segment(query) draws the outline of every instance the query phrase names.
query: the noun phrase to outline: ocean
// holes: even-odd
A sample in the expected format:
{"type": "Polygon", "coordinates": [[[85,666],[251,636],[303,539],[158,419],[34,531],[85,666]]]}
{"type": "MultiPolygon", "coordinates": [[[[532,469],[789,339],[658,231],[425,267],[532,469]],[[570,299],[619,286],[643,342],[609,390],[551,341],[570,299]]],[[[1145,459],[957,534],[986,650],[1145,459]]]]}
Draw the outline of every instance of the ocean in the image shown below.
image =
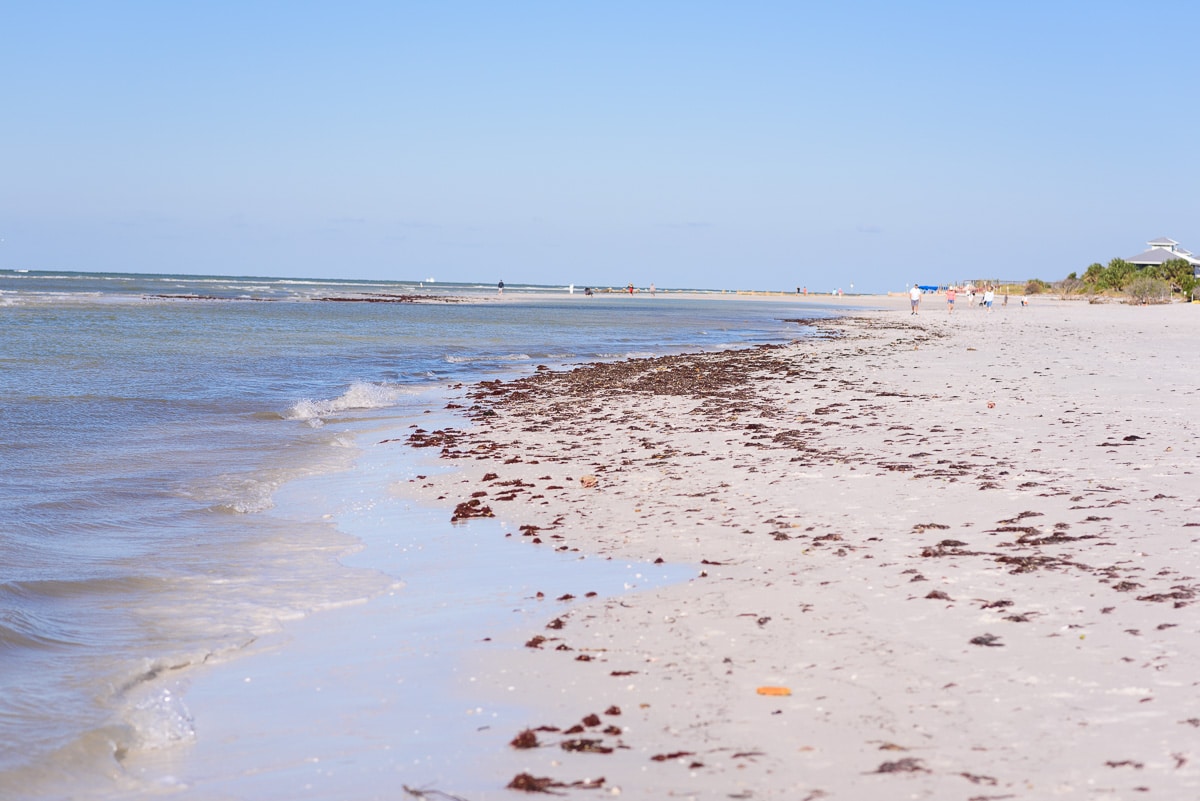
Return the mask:
{"type": "MultiPolygon", "coordinates": [[[[584,362],[793,340],[802,330],[785,319],[834,311],[729,297],[570,292],[564,287],[508,285],[502,299],[492,285],[53,272],[0,271],[0,688],[0,798],[135,798],[121,765],[145,752],[193,748],[205,735],[195,727],[182,677],[204,666],[234,662],[245,648],[302,620],[394,593],[421,568],[419,561],[357,559],[363,536],[320,507],[321,482],[359,470],[365,442],[402,431],[442,409],[457,387],[475,381],[584,362]]],[[[416,541],[449,523],[442,515],[410,518],[416,541]]]]}

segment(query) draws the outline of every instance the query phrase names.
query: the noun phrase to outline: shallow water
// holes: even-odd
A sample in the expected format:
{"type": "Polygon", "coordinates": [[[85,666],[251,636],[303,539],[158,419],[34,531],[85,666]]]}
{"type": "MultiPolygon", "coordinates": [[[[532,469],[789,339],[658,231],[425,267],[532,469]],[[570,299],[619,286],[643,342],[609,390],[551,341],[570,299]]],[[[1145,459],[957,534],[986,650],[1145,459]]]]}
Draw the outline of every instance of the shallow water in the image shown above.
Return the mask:
{"type": "MultiPolygon", "coordinates": [[[[359,462],[363,432],[402,423],[442,404],[448,388],[461,382],[574,362],[793,339],[799,330],[780,319],[799,314],[789,303],[582,295],[545,288],[509,287],[502,304],[488,287],[454,287],[476,303],[327,303],[313,298],[430,292],[412,283],[287,281],[277,279],[0,272],[0,511],[6,524],[0,534],[0,796],[13,797],[75,777],[86,784],[101,776],[118,788],[122,764],[134,755],[197,741],[195,725],[177,682],[202,664],[234,660],[289,621],[391,593],[406,570],[385,560],[357,562],[350,556],[363,545],[363,534],[293,497],[280,509],[281,490],[305,478],[306,493],[321,496],[313,477],[347,475],[359,462]]],[[[419,516],[403,524],[421,529],[419,516]]]]}

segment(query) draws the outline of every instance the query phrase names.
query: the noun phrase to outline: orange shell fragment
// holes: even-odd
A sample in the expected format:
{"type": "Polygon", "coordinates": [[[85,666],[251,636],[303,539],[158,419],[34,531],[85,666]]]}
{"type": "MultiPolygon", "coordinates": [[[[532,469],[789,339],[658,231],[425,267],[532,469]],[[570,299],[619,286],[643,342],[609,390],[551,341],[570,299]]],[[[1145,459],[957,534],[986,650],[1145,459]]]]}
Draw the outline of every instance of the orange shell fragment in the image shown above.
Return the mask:
{"type": "Polygon", "coordinates": [[[775,686],[763,686],[757,688],[757,694],[769,696],[791,696],[791,688],[775,686]]]}

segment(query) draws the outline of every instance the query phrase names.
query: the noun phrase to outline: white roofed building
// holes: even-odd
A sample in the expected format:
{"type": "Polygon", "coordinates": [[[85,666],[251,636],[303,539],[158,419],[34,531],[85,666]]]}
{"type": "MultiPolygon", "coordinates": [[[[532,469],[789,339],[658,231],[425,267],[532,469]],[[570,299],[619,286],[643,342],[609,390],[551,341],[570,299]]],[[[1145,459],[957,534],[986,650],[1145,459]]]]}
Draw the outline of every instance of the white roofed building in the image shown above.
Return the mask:
{"type": "Polygon", "coordinates": [[[1200,278],[1200,260],[1189,251],[1181,247],[1179,243],[1167,237],[1159,237],[1148,242],[1149,249],[1135,256],[1124,260],[1138,267],[1156,266],[1175,259],[1182,259],[1193,266],[1194,275],[1200,278]]]}

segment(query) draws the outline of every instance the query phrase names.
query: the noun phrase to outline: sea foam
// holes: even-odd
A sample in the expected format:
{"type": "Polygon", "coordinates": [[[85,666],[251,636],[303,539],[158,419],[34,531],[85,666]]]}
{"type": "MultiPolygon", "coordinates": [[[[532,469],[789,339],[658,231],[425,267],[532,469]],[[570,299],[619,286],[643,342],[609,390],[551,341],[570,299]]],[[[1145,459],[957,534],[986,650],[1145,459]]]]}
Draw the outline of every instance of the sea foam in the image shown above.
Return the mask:
{"type": "Polygon", "coordinates": [[[322,425],[324,418],[346,411],[377,409],[393,406],[402,398],[415,394],[412,390],[397,386],[364,382],[355,382],[342,395],[332,399],[322,400],[303,399],[295,403],[281,416],[285,419],[307,422],[315,427],[322,425]]]}

